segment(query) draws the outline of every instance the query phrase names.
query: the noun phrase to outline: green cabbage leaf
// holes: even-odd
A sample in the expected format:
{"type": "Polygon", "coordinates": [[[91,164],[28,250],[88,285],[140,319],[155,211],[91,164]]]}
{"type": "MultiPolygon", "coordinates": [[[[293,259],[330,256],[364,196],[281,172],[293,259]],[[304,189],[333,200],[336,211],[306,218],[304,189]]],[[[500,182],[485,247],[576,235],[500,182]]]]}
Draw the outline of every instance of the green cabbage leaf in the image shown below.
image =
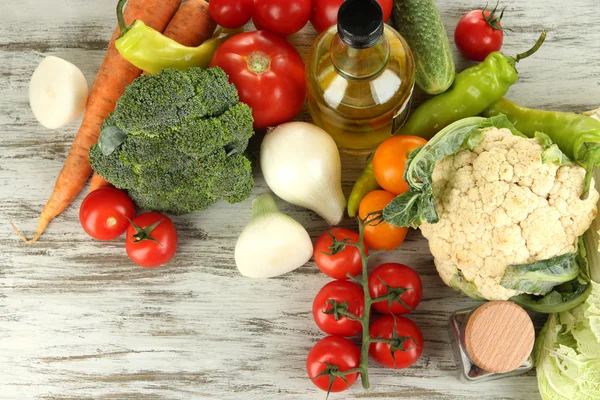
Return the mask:
{"type": "Polygon", "coordinates": [[[585,400],[600,399],[600,284],[592,281],[591,286],[591,293],[584,303],[570,310],[559,313],[551,314],[539,337],[536,345],[537,373],[539,390],[543,400],[585,400]]]}

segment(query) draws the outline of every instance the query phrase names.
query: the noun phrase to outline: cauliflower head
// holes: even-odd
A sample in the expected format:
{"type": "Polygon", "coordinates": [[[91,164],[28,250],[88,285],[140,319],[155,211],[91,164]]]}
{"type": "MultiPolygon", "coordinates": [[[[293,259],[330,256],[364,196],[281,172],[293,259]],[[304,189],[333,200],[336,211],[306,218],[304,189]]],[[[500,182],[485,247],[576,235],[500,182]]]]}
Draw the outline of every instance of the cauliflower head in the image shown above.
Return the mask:
{"type": "Polygon", "coordinates": [[[461,149],[457,153],[443,157],[435,165],[432,176],[432,190],[439,221],[435,223],[424,222],[419,228],[428,240],[438,273],[448,286],[457,277],[471,285],[483,297],[490,300],[504,300],[521,293],[501,286],[500,282],[507,266],[530,263],[577,251],[577,239],[589,228],[597,213],[598,191],[593,187],[586,199],[580,199],[586,170],[573,163],[559,164],[542,160],[543,147],[539,140],[516,136],[508,129],[490,128],[484,132],[482,141],[472,149],[461,149]]]}

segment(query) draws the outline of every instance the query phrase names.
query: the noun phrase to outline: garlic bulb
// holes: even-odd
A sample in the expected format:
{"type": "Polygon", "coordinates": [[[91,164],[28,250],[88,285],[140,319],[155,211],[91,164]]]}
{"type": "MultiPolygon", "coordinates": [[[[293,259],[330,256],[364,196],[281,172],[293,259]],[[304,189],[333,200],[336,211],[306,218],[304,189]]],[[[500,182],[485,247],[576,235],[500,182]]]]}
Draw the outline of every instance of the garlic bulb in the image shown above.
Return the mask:
{"type": "Polygon", "coordinates": [[[261,168],[267,184],[276,195],[289,203],[310,209],[320,215],[331,225],[338,225],[343,218],[346,202],[341,185],[341,164],[339,152],[333,139],[323,130],[315,125],[303,122],[292,122],[283,124],[266,134],[261,147],[261,168]]]}
{"type": "Polygon", "coordinates": [[[239,236],[235,250],[235,262],[241,274],[248,277],[257,278],[266,278],[278,276],[296,269],[308,262],[313,255],[313,246],[309,235],[300,223],[279,211],[272,196],[265,194],[254,199],[252,206],[252,219],[239,236]]]}

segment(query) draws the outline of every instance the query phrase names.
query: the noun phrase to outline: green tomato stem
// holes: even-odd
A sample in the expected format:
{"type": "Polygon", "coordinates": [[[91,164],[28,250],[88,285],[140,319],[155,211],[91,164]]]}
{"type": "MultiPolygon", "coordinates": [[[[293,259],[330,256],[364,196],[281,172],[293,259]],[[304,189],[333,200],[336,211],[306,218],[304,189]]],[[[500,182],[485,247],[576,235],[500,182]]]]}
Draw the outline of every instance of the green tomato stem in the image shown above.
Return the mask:
{"type": "Polygon", "coordinates": [[[364,221],[358,217],[359,231],[359,237],[358,248],[362,261],[362,283],[364,294],[364,312],[363,316],[360,320],[363,329],[362,336],[361,359],[359,368],[362,368],[361,375],[361,381],[364,389],[369,389],[370,385],[368,374],[368,354],[371,341],[369,326],[372,300],[368,286],[368,257],[364,249],[364,221]]]}
{"type": "Polygon", "coordinates": [[[370,384],[368,374],[368,357],[370,344],[374,342],[380,342],[391,343],[391,341],[379,338],[372,339],[369,330],[369,326],[371,311],[371,307],[374,302],[382,300],[387,300],[397,294],[392,293],[373,299],[370,295],[368,284],[368,263],[370,258],[383,252],[383,250],[376,251],[367,256],[364,246],[364,231],[365,223],[362,219],[358,218],[359,232],[359,238],[358,243],[352,243],[346,242],[345,245],[349,246],[353,246],[357,248],[361,257],[362,263],[362,275],[360,279],[349,275],[350,280],[362,286],[364,294],[364,312],[361,318],[345,310],[340,310],[339,313],[345,317],[359,321],[362,327],[362,342],[360,363],[358,367],[347,371],[337,373],[341,375],[347,375],[360,372],[362,385],[364,389],[370,389],[370,384]]]}

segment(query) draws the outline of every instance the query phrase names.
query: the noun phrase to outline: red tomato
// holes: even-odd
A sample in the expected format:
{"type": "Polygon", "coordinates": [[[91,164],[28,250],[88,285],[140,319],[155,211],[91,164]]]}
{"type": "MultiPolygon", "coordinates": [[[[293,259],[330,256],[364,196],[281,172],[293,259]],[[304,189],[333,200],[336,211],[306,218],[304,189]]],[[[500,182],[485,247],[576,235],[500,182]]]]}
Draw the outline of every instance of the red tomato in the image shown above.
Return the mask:
{"type": "Polygon", "coordinates": [[[92,237],[99,240],[111,240],[116,238],[123,234],[127,229],[129,225],[129,220],[133,218],[135,212],[134,205],[132,201],[125,192],[112,187],[105,187],[96,190],[88,194],[80,206],[79,218],[82,226],[85,232],[92,237]]]}
{"type": "Polygon", "coordinates": [[[404,179],[404,174],[407,160],[410,152],[417,148],[426,144],[428,140],[415,136],[403,135],[394,136],[386,140],[379,145],[373,157],[373,168],[376,180],[383,189],[393,194],[398,195],[408,191],[408,185],[404,179]]]}
{"type": "Polygon", "coordinates": [[[166,216],[157,212],[148,212],[139,215],[133,220],[127,231],[126,246],[126,250],[130,259],[137,264],[143,267],[152,268],[166,263],[171,260],[175,253],[177,248],[178,238],[176,230],[172,221],[166,216]]]}
{"type": "Polygon", "coordinates": [[[257,29],[266,29],[278,34],[286,36],[298,32],[306,25],[309,20],[311,12],[311,0],[256,0],[253,18],[253,21],[257,29]]]}
{"type": "Polygon", "coordinates": [[[351,387],[358,377],[358,373],[354,373],[345,375],[346,381],[337,376],[331,384],[330,376],[326,375],[316,376],[327,370],[346,371],[357,368],[360,364],[360,351],[354,343],[347,339],[336,336],[329,336],[320,340],[309,352],[306,364],[308,375],[312,382],[321,390],[333,392],[340,392],[346,390],[351,387]]]}
{"type": "Polygon", "coordinates": [[[314,300],[312,308],[313,317],[318,327],[324,332],[331,335],[344,336],[352,336],[356,335],[362,331],[362,327],[361,322],[339,315],[337,321],[335,313],[329,314],[324,313],[333,309],[333,305],[330,301],[335,300],[337,307],[361,318],[364,311],[364,293],[362,287],[352,282],[336,280],[328,283],[318,293],[314,300]]]}
{"type": "Polygon", "coordinates": [[[469,12],[462,16],[457,25],[454,35],[455,44],[460,52],[466,57],[474,61],[483,61],[490,53],[501,49],[503,41],[503,33],[502,26],[500,21],[502,16],[498,17],[494,15],[496,8],[491,13],[483,10],[474,10],[469,12]]]}
{"type": "MultiPolygon", "coordinates": [[[[337,24],[337,17],[339,9],[344,0],[313,0],[312,10],[310,20],[312,25],[318,32],[322,32],[332,26],[337,24]]],[[[385,23],[387,22],[391,16],[393,4],[393,0],[377,0],[382,8],[385,23]]]]}
{"type": "Polygon", "coordinates": [[[423,338],[422,333],[418,326],[411,320],[402,316],[396,317],[391,315],[382,317],[371,324],[370,331],[371,338],[379,338],[393,341],[392,344],[377,342],[371,343],[369,349],[369,353],[374,360],[385,367],[399,369],[406,368],[414,364],[421,356],[423,349],[423,338]]]}
{"type": "Polygon", "coordinates": [[[358,243],[359,239],[358,233],[342,228],[333,228],[321,235],[317,241],[314,248],[314,257],[317,267],[326,275],[335,279],[344,280],[348,279],[348,274],[355,276],[360,274],[362,270],[362,260],[358,248],[354,246],[346,245],[342,243],[345,239],[350,243],[358,243]],[[340,244],[333,245],[333,241],[331,236],[332,234],[340,244]]]}
{"type": "Polygon", "coordinates": [[[241,27],[248,23],[252,17],[254,8],[254,0],[210,0],[209,5],[209,13],[211,17],[216,23],[225,28],[232,29],[236,29],[241,27]]]}
{"type": "MultiPolygon", "coordinates": [[[[372,249],[377,250],[383,249],[389,252],[402,244],[408,232],[407,228],[393,226],[384,221],[382,222],[371,222],[364,227],[364,240],[367,247],[372,249]]],[[[361,200],[359,207],[359,217],[364,220],[367,218],[370,213],[381,211],[396,197],[392,194],[383,190],[376,190],[371,192],[361,200]]]]}
{"type": "Polygon", "coordinates": [[[422,297],[422,283],[418,274],[411,268],[405,265],[396,263],[389,263],[378,266],[369,276],[368,285],[371,298],[375,298],[383,296],[389,293],[390,289],[398,295],[388,301],[380,301],[373,304],[373,306],[379,313],[388,314],[400,315],[408,313],[416,308],[420,302],[422,297]]]}
{"type": "Polygon", "coordinates": [[[306,84],[304,64],[298,51],[284,38],[268,31],[254,31],[236,35],[225,42],[218,48],[210,64],[211,67],[220,66],[229,76],[231,82],[238,88],[240,100],[252,108],[255,129],[261,129],[276,125],[290,120],[300,112],[304,104],[306,96],[306,84]]]}

